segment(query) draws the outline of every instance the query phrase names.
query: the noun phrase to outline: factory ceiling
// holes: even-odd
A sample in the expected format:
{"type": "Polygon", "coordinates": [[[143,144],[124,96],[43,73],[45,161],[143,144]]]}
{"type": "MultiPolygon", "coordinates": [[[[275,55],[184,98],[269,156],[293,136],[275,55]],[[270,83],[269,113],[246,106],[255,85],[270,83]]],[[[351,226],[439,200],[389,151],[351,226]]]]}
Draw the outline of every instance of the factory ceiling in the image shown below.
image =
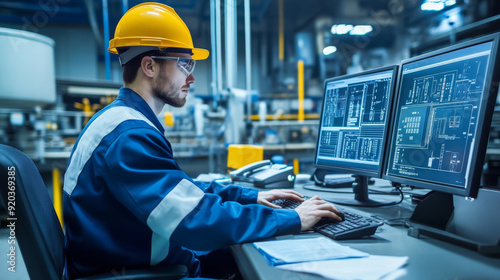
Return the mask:
{"type": "MultiPolygon", "coordinates": [[[[102,21],[102,11],[103,3],[107,3],[110,22],[118,20],[123,12],[123,6],[131,7],[145,1],[129,0],[11,0],[0,1],[0,17],[2,22],[23,22],[23,18],[35,17],[39,21],[48,21],[52,23],[71,24],[85,24],[89,22],[89,12],[96,13],[98,20],[102,21]]],[[[283,0],[283,7],[286,18],[300,25],[305,23],[313,17],[322,16],[328,16],[343,19],[357,19],[369,16],[372,13],[386,10],[394,16],[419,5],[420,1],[414,0],[405,1],[395,0],[311,0],[307,1],[299,0],[283,0]]],[[[171,6],[182,16],[194,16],[209,20],[210,0],[169,0],[167,1],[157,1],[171,6]]],[[[279,0],[250,0],[252,21],[259,21],[266,18],[270,20],[278,15],[279,0]]],[[[243,13],[244,0],[235,0],[239,13],[243,13]]]]}
{"type": "MultiPolygon", "coordinates": [[[[421,42],[429,41],[427,37],[434,37],[447,33],[451,29],[439,25],[449,25],[462,33],[464,38],[473,36],[477,29],[472,23],[485,19],[487,22],[481,26],[483,33],[496,31],[500,19],[495,18],[500,14],[500,1],[486,0],[456,0],[457,4],[438,13],[421,11],[422,0],[258,0],[249,0],[251,15],[252,30],[253,34],[265,32],[271,36],[276,36],[281,13],[284,17],[284,31],[290,39],[299,32],[304,31],[314,34],[325,33],[325,43],[328,44],[329,36],[335,40],[340,37],[328,34],[333,25],[339,24],[362,25],[370,24],[377,35],[377,40],[370,40],[374,47],[379,47],[393,38],[396,34],[400,35],[403,28],[405,33],[414,35],[421,42]],[[461,21],[452,21],[458,14],[461,21]],[[463,25],[467,28],[464,32],[460,31],[463,25]]],[[[28,25],[43,26],[90,26],[98,39],[102,36],[104,21],[108,23],[111,34],[124,11],[128,8],[147,1],[131,0],[1,0],[0,5],[0,24],[23,24],[25,30],[36,31],[28,25]],[[107,13],[102,11],[107,5],[107,13]]],[[[209,33],[210,9],[211,0],[160,0],[159,2],[172,6],[187,23],[194,37],[209,33]]],[[[238,24],[239,31],[243,31],[244,0],[220,0],[221,7],[232,1],[237,6],[238,24]]],[[[349,42],[353,37],[345,37],[340,39],[349,42]]]]}

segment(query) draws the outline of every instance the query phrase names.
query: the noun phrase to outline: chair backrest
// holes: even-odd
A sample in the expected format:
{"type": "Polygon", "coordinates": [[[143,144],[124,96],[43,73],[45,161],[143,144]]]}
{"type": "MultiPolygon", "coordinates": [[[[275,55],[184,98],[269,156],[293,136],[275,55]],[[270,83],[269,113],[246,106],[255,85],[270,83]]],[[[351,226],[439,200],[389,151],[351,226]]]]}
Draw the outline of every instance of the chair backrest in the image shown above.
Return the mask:
{"type": "Polygon", "coordinates": [[[47,191],[46,187],[34,162],[22,152],[14,148],[0,144],[0,195],[4,202],[6,207],[13,206],[11,219],[7,223],[15,223],[15,236],[23,257],[30,279],[62,279],[64,264],[64,234],[47,191]],[[10,193],[9,184],[11,189],[15,185],[15,195],[10,193]],[[16,183],[7,183],[11,181],[16,183]]]}

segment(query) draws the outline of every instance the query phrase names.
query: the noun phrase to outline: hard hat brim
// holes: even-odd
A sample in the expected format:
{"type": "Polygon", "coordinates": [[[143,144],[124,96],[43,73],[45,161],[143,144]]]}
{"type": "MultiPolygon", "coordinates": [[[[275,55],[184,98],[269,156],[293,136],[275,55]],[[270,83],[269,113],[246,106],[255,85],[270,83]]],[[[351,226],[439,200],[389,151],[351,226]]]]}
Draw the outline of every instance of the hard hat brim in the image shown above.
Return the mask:
{"type": "MultiPolygon", "coordinates": [[[[192,48],[192,54],[193,52],[192,58],[195,60],[203,60],[209,57],[209,51],[205,49],[197,48],[192,48]]],[[[109,52],[114,54],[118,54],[118,52],[116,48],[112,42],[110,42],[110,46],[108,49],[109,52]]],[[[136,47],[134,46],[129,46],[132,47],[136,47]]]]}
{"type": "Polygon", "coordinates": [[[209,57],[209,51],[205,49],[195,48],[193,48],[192,51],[193,54],[192,57],[195,60],[203,60],[209,57]]]}

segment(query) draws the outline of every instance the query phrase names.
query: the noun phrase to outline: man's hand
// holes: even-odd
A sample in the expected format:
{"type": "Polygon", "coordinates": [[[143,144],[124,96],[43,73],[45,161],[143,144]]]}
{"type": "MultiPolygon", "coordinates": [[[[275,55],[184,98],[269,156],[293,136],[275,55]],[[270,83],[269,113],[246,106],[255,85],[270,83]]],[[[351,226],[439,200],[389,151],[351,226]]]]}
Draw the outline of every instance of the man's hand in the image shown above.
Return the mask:
{"type": "Polygon", "coordinates": [[[294,199],[299,201],[302,202],[304,201],[304,196],[297,192],[292,190],[286,189],[275,189],[277,190],[263,191],[258,193],[257,203],[260,204],[273,208],[281,208],[281,207],[272,203],[271,202],[277,199],[294,199]]]}
{"type": "Polygon", "coordinates": [[[294,210],[299,214],[301,222],[301,230],[308,230],[319,221],[322,217],[326,217],[334,219],[338,221],[343,221],[344,217],[343,213],[338,210],[333,204],[328,202],[321,199],[317,196],[315,196],[303,202],[303,203],[296,208],[294,210]]]}

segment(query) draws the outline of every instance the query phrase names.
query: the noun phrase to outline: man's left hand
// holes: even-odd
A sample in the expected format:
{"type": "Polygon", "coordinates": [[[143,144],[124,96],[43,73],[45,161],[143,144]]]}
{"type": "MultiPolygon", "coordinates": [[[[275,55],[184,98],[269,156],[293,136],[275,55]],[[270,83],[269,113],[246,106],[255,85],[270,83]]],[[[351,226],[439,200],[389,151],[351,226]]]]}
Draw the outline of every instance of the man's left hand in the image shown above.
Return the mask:
{"type": "Polygon", "coordinates": [[[273,208],[281,208],[281,207],[272,203],[272,201],[276,200],[277,199],[294,199],[299,201],[302,202],[304,201],[304,196],[297,192],[292,190],[286,189],[274,189],[276,190],[264,191],[258,193],[257,203],[260,204],[273,208]]]}

